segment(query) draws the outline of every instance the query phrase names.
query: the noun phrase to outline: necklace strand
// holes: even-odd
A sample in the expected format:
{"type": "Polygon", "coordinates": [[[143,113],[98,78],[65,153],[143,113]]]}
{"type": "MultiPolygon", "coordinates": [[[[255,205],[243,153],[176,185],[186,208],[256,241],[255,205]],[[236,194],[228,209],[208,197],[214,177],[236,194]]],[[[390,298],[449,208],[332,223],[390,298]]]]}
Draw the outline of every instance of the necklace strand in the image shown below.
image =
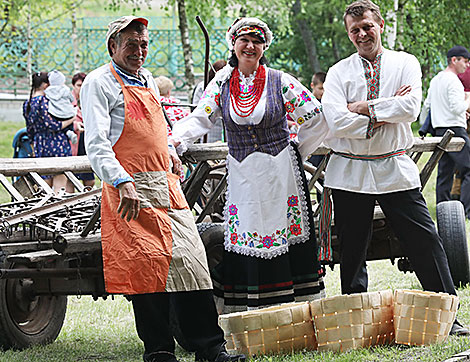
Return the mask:
{"type": "Polygon", "coordinates": [[[239,116],[245,118],[252,114],[262,95],[265,83],[265,69],[261,65],[256,73],[252,89],[245,92],[240,91],[240,74],[238,68],[234,69],[230,82],[230,97],[232,106],[235,113],[239,116]]]}

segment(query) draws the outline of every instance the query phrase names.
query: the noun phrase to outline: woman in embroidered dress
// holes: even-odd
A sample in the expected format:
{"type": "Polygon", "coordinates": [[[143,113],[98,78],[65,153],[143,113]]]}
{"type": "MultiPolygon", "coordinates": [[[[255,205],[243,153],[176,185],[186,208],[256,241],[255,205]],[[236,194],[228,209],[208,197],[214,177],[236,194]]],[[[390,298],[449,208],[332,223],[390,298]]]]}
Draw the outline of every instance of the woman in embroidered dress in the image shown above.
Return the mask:
{"type": "Polygon", "coordinates": [[[227,159],[228,185],[225,212],[225,237],[223,261],[213,271],[214,293],[224,305],[218,307],[224,312],[247,310],[288,302],[317,299],[324,295],[323,272],[318,260],[312,213],[309,195],[298,148],[289,142],[289,131],[286,117],[288,113],[300,126],[298,139],[302,142],[302,128],[318,134],[318,146],[326,135],[328,129],[321,113],[321,106],[306,88],[290,75],[267,67],[264,52],[271,44],[272,34],[265,23],[255,18],[240,18],[230,27],[226,37],[231,53],[228,65],[218,72],[207,88],[196,109],[186,118],[176,123],[171,140],[181,154],[187,149],[187,145],[209,131],[215,119],[221,115],[225,123],[229,152],[227,159]]]}

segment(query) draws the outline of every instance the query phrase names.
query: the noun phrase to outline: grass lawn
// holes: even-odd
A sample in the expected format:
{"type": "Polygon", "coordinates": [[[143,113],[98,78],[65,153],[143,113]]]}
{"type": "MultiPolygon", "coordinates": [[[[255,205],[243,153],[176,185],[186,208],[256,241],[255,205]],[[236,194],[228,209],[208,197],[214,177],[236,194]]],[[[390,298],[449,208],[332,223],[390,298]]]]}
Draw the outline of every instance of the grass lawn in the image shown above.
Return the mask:
{"type": "MultiPolygon", "coordinates": [[[[93,301],[92,297],[69,297],[68,308],[65,323],[57,340],[48,346],[38,346],[22,351],[0,351],[0,362],[16,362],[33,361],[37,362],[64,361],[142,361],[143,346],[136,333],[131,305],[122,295],[104,300],[93,301]]],[[[408,347],[394,346],[365,349],[343,353],[328,353],[304,352],[291,355],[258,357],[252,361],[279,362],[333,361],[338,362],[363,361],[427,361],[432,362],[444,360],[459,352],[470,349],[470,338],[458,337],[450,337],[446,342],[426,347],[408,347]]],[[[414,274],[400,272],[389,260],[368,263],[370,281],[369,291],[376,291],[386,289],[419,289],[420,286],[414,274]]],[[[12,153],[11,142],[13,135],[23,125],[10,122],[0,122],[0,157],[11,157],[12,153]]],[[[460,321],[464,324],[470,324],[470,287],[457,289],[462,304],[458,314],[460,321]]],[[[332,270],[328,269],[326,280],[327,296],[340,295],[339,274],[339,266],[332,270]]],[[[424,192],[434,218],[435,212],[435,198],[434,193],[435,175],[433,175],[424,192]]],[[[178,348],[177,354],[181,361],[194,361],[194,356],[178,348]]],[[[8,196],[2,191],[0,202],[8,201],[8,196]]]]}

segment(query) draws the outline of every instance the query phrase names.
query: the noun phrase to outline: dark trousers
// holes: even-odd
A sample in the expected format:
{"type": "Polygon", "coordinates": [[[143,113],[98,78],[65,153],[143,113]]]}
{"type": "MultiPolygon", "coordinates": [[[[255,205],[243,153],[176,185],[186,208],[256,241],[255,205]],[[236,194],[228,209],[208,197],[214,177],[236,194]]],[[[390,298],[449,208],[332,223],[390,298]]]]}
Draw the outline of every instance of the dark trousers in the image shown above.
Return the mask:
{"type": "Polygon", "coordinates": [[[215,306],[212,290],[199,291],[143,294],[131,296],[134,312],[137,332],[145,347],[144,362],[157,352],[165,352],[174,353],[175,345],[174,336],[181,345],[205,358],[211,357],[225,342],[223,332],[218,323],[218,316],[215,306]],[[178,337],[184,338],[182,342],[178,341],[178,337]],[[179,333],[174,333],[176,328],[179,333]]]}
{"type": "Polygon", "coordinates": [[[467,218],[470,218],[470,139],[465,128],[461,127],[450,127],[448,128],[436,128],[436,136],[442,136],[447,129],[454,131],[456,136],[463,138],[465,140],[465,144],[462,150],[458,152],[449,152],[444,153],[438,164],[438,172],[436,188],[436,202],[448,201],[451,200],[451,188],[452,188],[454,172],[458,169],[461,179],[461,187],[460,200],[464,206],[467,218]]]}
{"type": "Polygon", "coordinates": [[[383,211],[388,222],[399,240],[403,251],[407,255],[418,278],[424,290],[439,292],[445,292],[455,295],[456,293],[450,273],[447,258],[440,239],[421,192],[417,189],[376,195],[356,193],[333,189],[334,211],[335,223],[341,245],[341,254],[340,269],[342,293],[347,294],[365,292],[368,286],[368,279],[366,265],[366,256],[367,248],[372,232],[372,224],[375,202],[377,200],[383,211]]]}

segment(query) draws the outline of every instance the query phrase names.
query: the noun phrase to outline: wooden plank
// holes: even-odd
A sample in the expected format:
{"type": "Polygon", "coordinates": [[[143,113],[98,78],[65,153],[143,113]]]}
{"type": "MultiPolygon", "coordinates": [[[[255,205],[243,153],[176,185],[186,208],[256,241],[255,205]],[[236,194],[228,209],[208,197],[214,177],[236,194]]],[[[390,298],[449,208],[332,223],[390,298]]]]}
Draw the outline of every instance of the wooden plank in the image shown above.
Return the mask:
{"type": "Polygon", "coordinates": [[[60,236],[53,241],[53,249],[57,252],[61,254],[73,253],[82,252],[90,252],[94,251],[101,250],[101,233],[89,234],[85,237],[81,237],[79,233],[72,233],[70,234],[64,234],[60,236]]]}
{"type": "Polygon", "coordinates": [[[64,171],[64,173],[68,180],[73,184],[74,188],[80,192],[83,192],[84,188],[84,186],[80,181],[75,175],[73,172],[69,171],[64,171]]]}
{"type": "Polygon", "coordinates": [[[48,194],[55,194],[53,190],[42,178],[37,172],[30,172],[29,174],[33,179],[36,184],[40,187],[48,194]]]}
{"type": "Polygon", "coordinates": [[[52,249],[36,251],[19,254],[7,255],[7,261],[17,263],[32,263],[42,261],[46,261],[51,259],[55,259],[62,256],[52,249]]]}
{"type": "Polygon", "coordinates": [[[447,147],[454,138],[453,137],[454,132],[447,130],[443,137],[442,137],[438,147],[435,148],[431,156],[420,172],[420,179],[422,188],[424,188],[432,173],[432,172],[443,155],[444,153],[444,149],[447,149],[447,147]]]}
{"type": "Polygon", "coordinates": [[[8,243],[4,244],[0,244],[0,250],[7,254],[7,255],[36,251],[47,249],[52,249],[52,240],[45,240],[47,241],[36,242],[32,241],[28,242],[8,243]]]}
{"type": "Polygon", "coordinates": [[[92,171],[90,163],[87,156],[71,156],[69,157],[55,157],[33,158],[0,158],[0,172],[6,176],[16,176],[25,175],[32,171],[42,175],[47,174],[60,174],[67,170],[75,173],[90,172],[92,171]]]}
{"type": "MultiPolygon", "coordinates": [[[[91,166],[87,156],[71,156],[69,157],[39,158],[0,158],[0,173],[6,176],[16,176],[25,175],[31,172],[35,172],[39,174],[58,174],[66,171],[70,171],[74,173],[92,172],[91,166]]],[[[217,142],[217,143],[196,144],[189,146],[185,156],[192,157],[197,161],[210,160],[225,159],[228,153],[228,148],[226,143],[217,142]]],[[[440,137],[427,137],[423,139],[416,137],[414,140],[414,144],[409,150],[413,152],[432,152],[440,140],[440,137]]],[[[447,151],[458,151],[464,146],[464,140],[457,137],[454,137],[448,146],[447,151]]],[[[329,149],[325,147],[321,147],[311,154],[315,155],[328,153],[329,149]]]]}
{"type": "MultiPolygon", "coordinates": [[[[200,144],[195,144],[188,147],[188,151],[183,155],[198,161],[225,159],[228,153],[228,148],[226,143],[202,143],[200,144]]],[[[411,152],[432,152],[440,141],[442,137],[427,137],[422,139],[418,137],[415,137],[413,146],[408,150],[411,152]]],[[[458,137],[454,137],[446,148],[446,151],[451,152],[460,151],[466,141],[458,137]]],[[[326,154],[330,151],[329,148],[324,147],[320,147],[311,154],[314,155],[322,155],[326,154]]]]}
{"type": "Polygon", "coordinates": [[[8,192],[15,200],[16,201],[24,201],[24,199],[23,197],[8,180],[3,174],[0,174],[0,182],[8,192]]]}

